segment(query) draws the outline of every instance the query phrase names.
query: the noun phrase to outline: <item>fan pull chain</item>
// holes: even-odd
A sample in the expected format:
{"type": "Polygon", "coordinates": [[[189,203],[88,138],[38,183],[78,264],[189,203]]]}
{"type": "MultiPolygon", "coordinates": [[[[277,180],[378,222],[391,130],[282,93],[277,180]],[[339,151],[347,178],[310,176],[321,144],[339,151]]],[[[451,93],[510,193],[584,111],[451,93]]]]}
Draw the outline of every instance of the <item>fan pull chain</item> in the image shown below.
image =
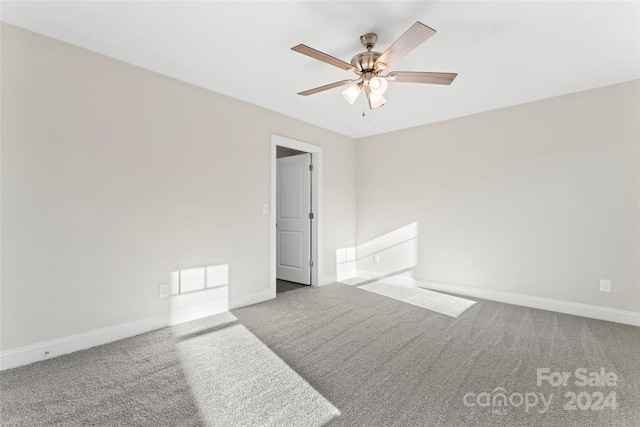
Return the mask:
{"type": "MultiPolygon", "coordinates": [[[[366,117],[365,112],[365,101],[363,96],[362,99],[362,116],[363,118],[366,117]]],[[[368,117],[367,118],[367,122],[369,122],[368,117]]]]}

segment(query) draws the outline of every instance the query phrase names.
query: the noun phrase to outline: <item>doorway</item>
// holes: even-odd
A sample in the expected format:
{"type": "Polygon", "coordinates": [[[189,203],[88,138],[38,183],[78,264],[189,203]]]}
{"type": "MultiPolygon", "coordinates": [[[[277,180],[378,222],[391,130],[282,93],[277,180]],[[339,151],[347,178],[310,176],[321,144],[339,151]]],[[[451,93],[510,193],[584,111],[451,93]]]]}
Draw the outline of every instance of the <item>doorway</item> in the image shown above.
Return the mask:
{"type": "Polygon", "coordinates": [[[320,274],[322,262],[322,241],[321,237],[322,213],[321,201],[322,187],[321,183],[322,171],[322,147],[287,138],[277,135],[272,135],[271,140],[270,234],[270,260],[271,266],[270,289],[272,297],[276,296],[279,278],[289,281],[280,285],[280,290],[296,288],[296,283],[315,286],[320,285],[320,274]],[[298,195],[291,201],[285,202],[284,210],[278,211],[279,197],[279,190],[298,195]],[[306,168],[306,182],[300,180],[306,168]],[[306,239],[301,231],[305,227],[308,232],[306,239]],[[307,203],[300,204],[300,198],[307,203]]]}
{"type": "Polygon", "coordinates": [[[287,284],[310,285],[313,262],[311,255],[311,228],[313,220],[313,212],[311,204],[311,195],[313,161],[312,154],[278,146],[276,150],[276,276],[277,294],[285,289],[292,290],[287,284]]]}

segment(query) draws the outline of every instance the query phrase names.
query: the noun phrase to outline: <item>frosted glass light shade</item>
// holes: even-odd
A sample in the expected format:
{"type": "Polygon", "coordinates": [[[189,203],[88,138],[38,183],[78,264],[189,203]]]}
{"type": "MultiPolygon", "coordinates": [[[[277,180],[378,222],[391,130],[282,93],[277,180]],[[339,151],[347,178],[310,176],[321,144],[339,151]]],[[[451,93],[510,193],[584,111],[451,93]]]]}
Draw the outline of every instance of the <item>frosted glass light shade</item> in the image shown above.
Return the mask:
{"type": "Polygon", "coordinates": [[[386,99],[381,95],[377,95],[372,92],[371,91],[370,98],[370,107],[373,109],[381,106],[385,104],[386,103],[386,99]]]}
{"type": "Polygon", "coordinates": [[[343,91],[342,94],[348,103],[353,105],[354,103],[358,97],[361,91],[361,85],[359,84],[355,84],[343,91]]]}
{"type": "Polygon", "coordinates": [[[383,79],[378,77],[374,77],[370,79],[369,84],[371,91],[372,94],[377,95],[382,95],[386,92],[388,85],[387,79],[383,79]]]}

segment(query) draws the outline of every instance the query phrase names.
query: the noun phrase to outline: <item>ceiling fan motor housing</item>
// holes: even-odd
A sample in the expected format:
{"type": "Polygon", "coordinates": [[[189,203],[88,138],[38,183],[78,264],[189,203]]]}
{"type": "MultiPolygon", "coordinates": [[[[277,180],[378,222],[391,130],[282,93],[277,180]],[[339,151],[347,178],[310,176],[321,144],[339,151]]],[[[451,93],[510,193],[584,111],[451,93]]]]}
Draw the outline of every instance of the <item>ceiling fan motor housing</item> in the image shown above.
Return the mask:
{"type": "Polygon", "coordinates": [[[351,60],[351,64],[355,67],[359,74],[367,72],[372,72],[376,71],[375,62],[382,54],[378,52],[368,51],[355,55],[351,60]]]}

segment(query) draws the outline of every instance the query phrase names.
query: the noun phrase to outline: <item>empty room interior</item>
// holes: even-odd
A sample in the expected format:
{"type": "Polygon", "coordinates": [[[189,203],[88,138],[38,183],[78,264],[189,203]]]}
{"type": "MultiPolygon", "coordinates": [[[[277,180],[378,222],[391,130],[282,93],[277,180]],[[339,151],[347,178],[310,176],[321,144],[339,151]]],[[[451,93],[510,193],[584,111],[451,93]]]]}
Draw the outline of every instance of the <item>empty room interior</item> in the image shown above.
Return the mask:
{"type": "Polygon", "coordinates": [[[1,142],[0,425],[17,426],[640,426],[640,3],[636,1],[373,2],[171,1],[48,2],[2,1],[0,5],[1,142]]]}

